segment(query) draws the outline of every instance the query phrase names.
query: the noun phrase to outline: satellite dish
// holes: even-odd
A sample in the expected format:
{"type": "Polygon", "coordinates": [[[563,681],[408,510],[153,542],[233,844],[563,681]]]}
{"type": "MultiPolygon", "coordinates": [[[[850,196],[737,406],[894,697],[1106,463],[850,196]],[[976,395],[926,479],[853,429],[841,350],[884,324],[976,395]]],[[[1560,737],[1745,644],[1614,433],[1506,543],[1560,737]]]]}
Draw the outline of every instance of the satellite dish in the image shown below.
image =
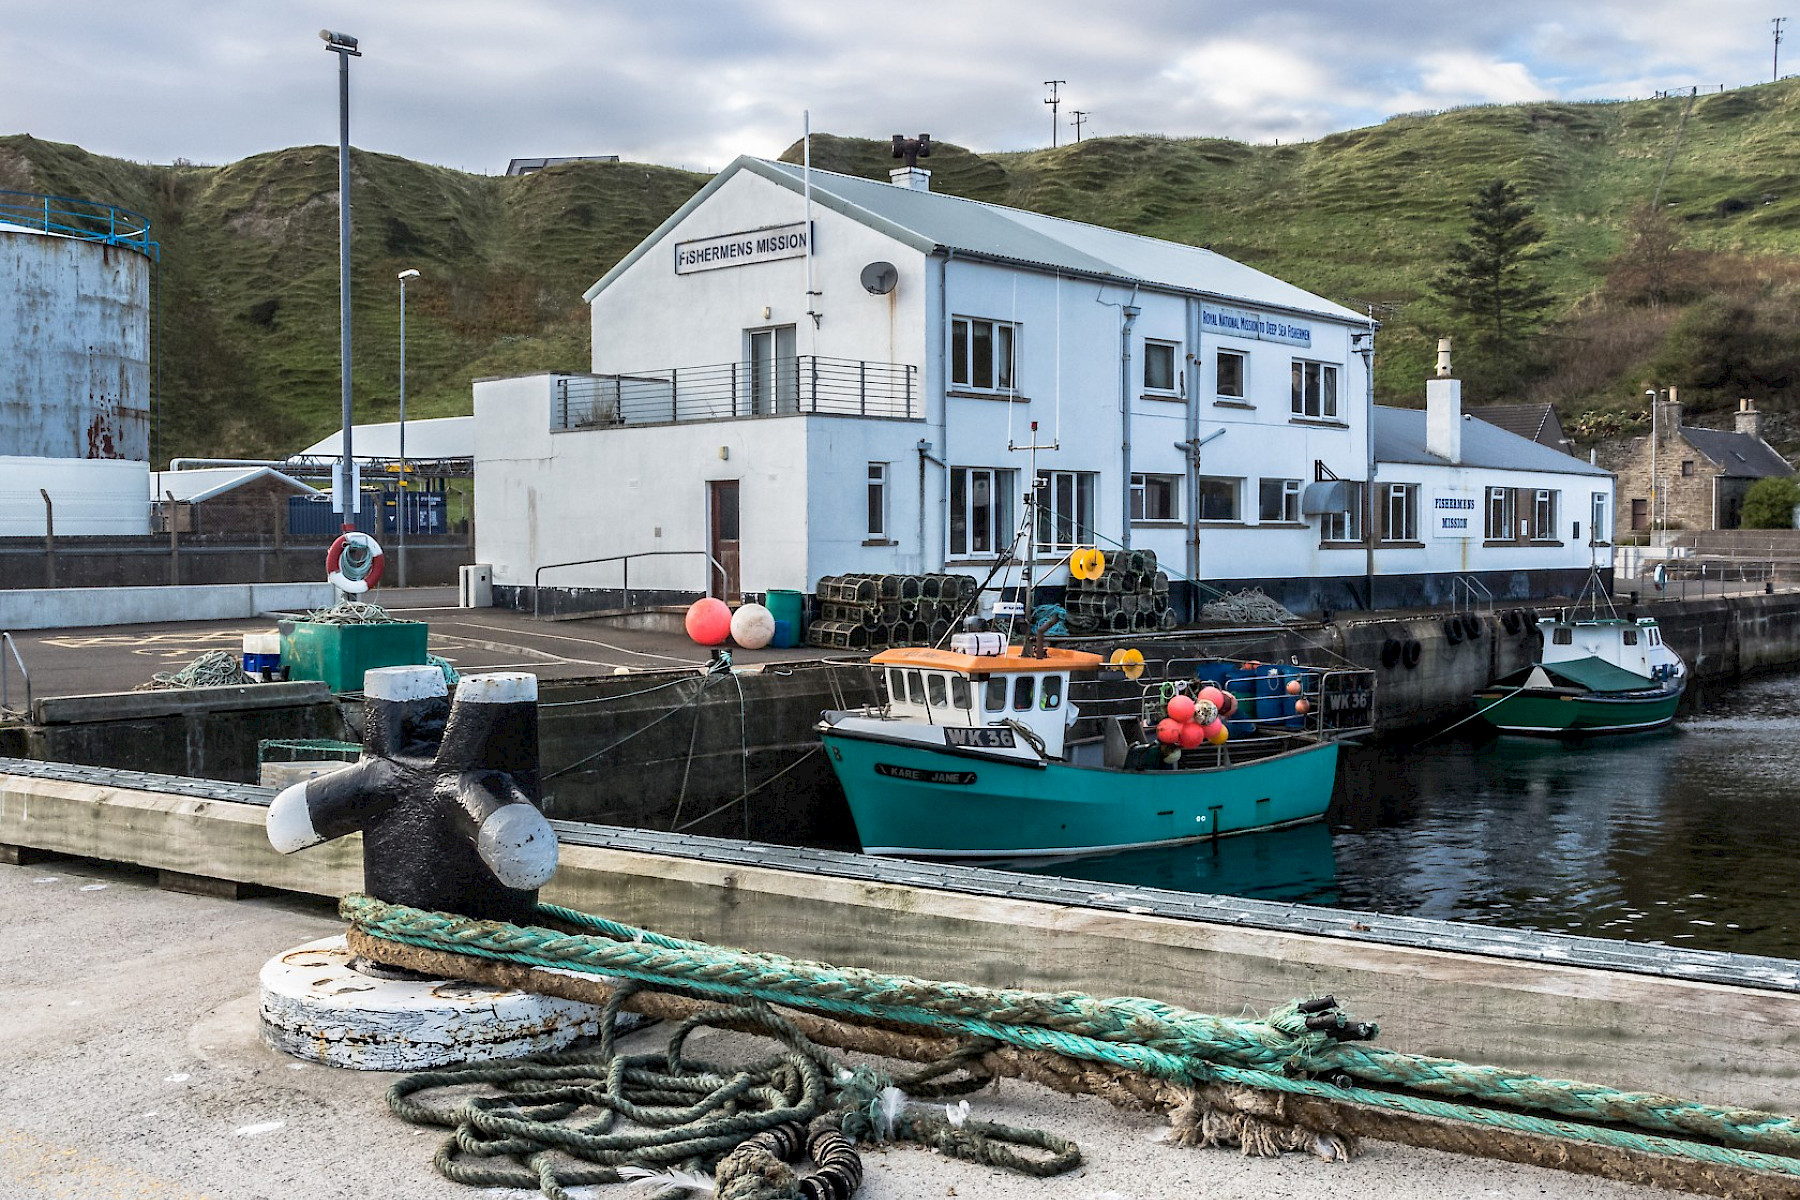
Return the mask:
{"type": "Polygon", "coordinates": [[[891,263],[884,261],[871,262],[864,267],[860,275],[860,282],[870,294],[883,295],[891,293],[898,283],[898,269],[891,263]]]}

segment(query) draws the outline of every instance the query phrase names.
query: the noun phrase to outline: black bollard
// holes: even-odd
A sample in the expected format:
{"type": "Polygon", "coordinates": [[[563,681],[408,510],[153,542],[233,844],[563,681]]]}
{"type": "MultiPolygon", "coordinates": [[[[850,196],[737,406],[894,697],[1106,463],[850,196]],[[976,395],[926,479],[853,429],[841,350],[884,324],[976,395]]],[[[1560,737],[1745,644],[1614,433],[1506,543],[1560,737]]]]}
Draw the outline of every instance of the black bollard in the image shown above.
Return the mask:
{"type": "Polygon", "coordinates": [[[364,891],[386,902],[492,920],[528,922],[537,903],[537,890],[553,876],[557,862],[557,838],[539,809],[536,678],[528,674],[494,674],[465,677],[452,704],[441,672],[433,666],[372,669],[365,678],[366,709],[363,756],[356,765],[288,787],[273,802],[265,825],[272,846],[287,854],[360,830],[364,837],[364,891]]]}

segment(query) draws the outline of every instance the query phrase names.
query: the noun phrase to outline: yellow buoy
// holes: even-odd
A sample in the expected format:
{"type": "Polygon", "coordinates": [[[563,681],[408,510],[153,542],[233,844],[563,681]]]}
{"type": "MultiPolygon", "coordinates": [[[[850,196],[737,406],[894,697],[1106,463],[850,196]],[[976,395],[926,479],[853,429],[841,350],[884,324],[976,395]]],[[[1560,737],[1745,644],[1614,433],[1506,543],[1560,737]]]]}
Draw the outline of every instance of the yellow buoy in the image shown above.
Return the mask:
{"type": "Polygon", "coordinates": [[[1071,575],[1078,579],[1087,580],[1097,579],[1103,574],[1105,566],[1104,554],[1097,548],[1093,547],[1077,548],[1070,556],[1069,565],[1071,575]]]}
{"type": "Polygon", "coordinates": [[[1128,680],[1137,680],[1144,672],[1144,658],[1141,652],[1133,647],[1129,649],[1116,649],[1110,657],[1109,663],[1118,667],[1128,680]]]}

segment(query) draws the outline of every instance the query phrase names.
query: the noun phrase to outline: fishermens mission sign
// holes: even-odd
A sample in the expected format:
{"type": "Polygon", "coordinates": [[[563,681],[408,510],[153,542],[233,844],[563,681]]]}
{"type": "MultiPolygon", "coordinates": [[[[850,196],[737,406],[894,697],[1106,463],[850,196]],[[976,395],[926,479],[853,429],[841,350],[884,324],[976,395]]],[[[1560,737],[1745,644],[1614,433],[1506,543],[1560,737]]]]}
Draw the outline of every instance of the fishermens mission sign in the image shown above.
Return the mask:
{"type": "Polygon", "coordinates": [[[803,256],[807,252],[808,234],[805,221],[675,244],[674,270],[677,275],[803,256]]]}

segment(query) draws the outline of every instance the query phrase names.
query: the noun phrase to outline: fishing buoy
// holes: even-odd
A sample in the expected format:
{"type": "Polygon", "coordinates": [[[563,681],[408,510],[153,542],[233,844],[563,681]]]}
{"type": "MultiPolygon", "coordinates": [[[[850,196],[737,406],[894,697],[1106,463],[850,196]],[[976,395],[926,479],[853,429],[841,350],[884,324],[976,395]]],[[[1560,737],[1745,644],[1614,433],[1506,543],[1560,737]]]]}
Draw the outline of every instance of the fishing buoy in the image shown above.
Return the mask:
{"type": "Polygon", "coordinates": [[[740,647],[748,649],[760,649],[766,647],[774,637],[774,617],[769,609],[760,604],[745,603],[732,615],[729,627],[731,639],[740,647]]]}
{"type": "Polygon", "coordinates": [[[377,585],[382,577],[385,563],[382,549],[373,537],[360,531],[341,534],[328,549],[326,564],[329,583],[339,591],[351,595],[363,593],[377,585]]]}
{"type": "Polygon", "coordinates": [[[1297,696],[1301,694],[1302,690],[1302,685],[1299,680],[1290,680],[1286,686],[1286,692],[1290,695],[1297,696]]]}
{"type": "Polygon", "coordinates": [[[1306,699],[1301,699],[1294,702],[1294,710],[1297,715],[1304,715],[1310,711],[1310,704],[1306,699]]]}
{"type": "Polygon", "coordinates": [[[1222,699],[1217,707],[1221,718],[1231,718],[1236,714],[1238,707],[1238,699],[1234,693],[1227,691],[1222,694],[1222,699]]]}
{"type": "Polygon", "coordinates": [[[1185,724],[1172,718],[1166,718],[1159,722],[1156,728],[1156,737],[1159,742],[1166,745],[1175,745],[1179,744],[1185,724]]]}
{"type": "Polygon", "coordinates": [[[1116,649],[1109,658],[1109,664],[1118,667],[1127,679],[1135,681],[1144,673],[1144,658],[1140,650],[1132,649],[1116,649]]]}
{"type": "Polygon", "coordinates": [[[1665,564],[1659,563],[1654,570],[1653,575],[1653,582],[1655,587],[1660,591],[1666,587],[1667,579],[1667,573],[1665,564]]]}
{"type": "Polygon", "coordinates": [[[1196,706],[1194,699],[1182,694],[1178,694],[1170,698],[1166,706],[1167,716],[1175,720],[1185,722],[1193,718],[1196,706]]]}
{"type": "Polygon", "coordinates": [[[684,619],[684,626],[691,639],[699,645],[714,646],[722,644],[730,634],[732,622],[731,610],[723,601],[712,597],[706,597],[694,602],[688,610],[684,619]]]}
{"type": "Polygon", "coordinates": [[[1189,721],[1182,724],[1179,733],[1179,743],[1183,749],[1196,749],[1205,739],[1205,727],[1197,722],[1189,721]]]}
{"type": "Polygon", "coordinates": [[[1224,744],[1229,738],[1229,731],[1226,725],[1221,721],[1216,721],[1205,727],[1204,736],[1207,743],[1215,746],[1224,744]]]}
{"type": "Polygon", "coordinates": [[[1226,693],[1214,686],[1208,686],[1200,689],[1197,693],[1197,699],[1212,704],[1217,710],[1224,707],[1226,693]]]}
{"type": "Polygon", "coordinates": [[[1194,713],[1190,719],[1205,726],[1218,718],[1218,707],[1209,701],[1199,699],[1194,706],[1194,713]]]}

